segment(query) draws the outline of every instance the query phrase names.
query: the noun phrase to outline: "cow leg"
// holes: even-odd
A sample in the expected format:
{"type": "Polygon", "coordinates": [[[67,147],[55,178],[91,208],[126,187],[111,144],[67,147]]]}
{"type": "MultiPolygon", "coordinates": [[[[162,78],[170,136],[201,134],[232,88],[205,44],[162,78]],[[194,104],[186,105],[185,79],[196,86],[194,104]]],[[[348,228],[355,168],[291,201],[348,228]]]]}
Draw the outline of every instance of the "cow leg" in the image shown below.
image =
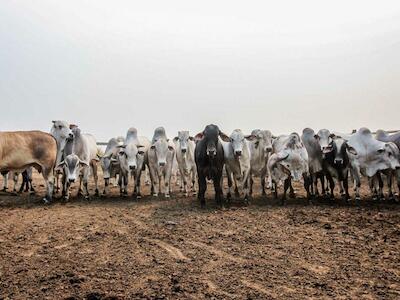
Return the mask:
{"type": "Polygon", "coordinates": [[[13,172],[13,193],[17,193],[17,188],[16,190],[19,174],[20,173],[14,172],[13,172]]]}
{"type": "Polygon", "coordinates": [[[214,184],[215,196],[215,200],[218,205],[222,207],[223,203],[222,202],[223,198],[222,185],[222,171],[221,174],[217,174],[214,178],[213,182],[214,184]]]}
{"type": "Polygon", "coordinates": [[[291,182],[290,178],[286,178],[288,179],[285,179],[284,184],[284,191],[283,195],[281,199],[281,205],[284,205],[285,203],[287,191],[290,187],[291,186],[291,182]]]}
{"type": "Polygon", "coordinates": [[[98,167],[96,161],[91,161],[91,165],[92,171],[93,176],[95,185],[95,196],[99,196],[98,181],[98,167]]]}
{"type": "Polygon", "coordinates": [[[310,175],[304,174],[303,175],[304,188],[305,188],[307,194],[307,198],[309,202],[310,204],[311,202],[311,198],[310,187],[312,187],[312,180],[310,175]]]}
{"type": "Polygon", "coordinates": [[[334,199],[334,191],[335,183],[332,176],[328,173],[326,176],[329,183],[330,193],[328,193],[328,198],[333,199],[334,199]]]}
{"type": "Polygon", "coordinates": [[[227,167],[228,166],[225,166],[226,174],[227,174],[228,186],[227,201],[228,199],[229,203],[232,197],[232,187],[233,183],[232,179],[232,175],[230,171],[227,167]]]}
{"type": "MultiPolygon", "coordinates": [[[[268,170],[264,171],[263,172],[262,170],[260,179],[261,181],[261,192],[264,197],[266,194],[265,188],[266,176],[266,172],[268,172],[268,170]]],[[[271,177],[268,177],[268,181],[270,178],[271,177]]],[[[267,187],[268,189],[268,184],[267,187]]]]}
{"type": "Polygon", "coordinates": [[[253,193],[253,183],[254,183],[252,174],[250,172],[249,179],[249,186],[250,184],[249,189],[249,194],[252,195],[253,193]]]}
{"type": "Polygon", "coordinates": [[[392,188],[392,185],[394,177],[394,172],[396,171],[389,170],[387,176],[387,184],[389,193],[388,196],[390,201],[392,201],[394,200],[394,196],[392,188]]]}
{"type": "Polygon", "coordinates": [[[110,178],[109,180],[109,178],[105,178],[104,181],[104,186],[103,195],[107,195],[109,191],[110,178]]]}
{"type": "Polygon", "coordinates": [[[233,174],[234,178],[233,176],[235,188],[234,190],[235,194],[235,197],[239,198],[240,197],[239,188],[240,183],[240,179],[236,178],[235,174],[234,176],[233,174]]]}
{"type": "Polygon", "coordinates": [[[200,201],[201,207],[204,208],[205,206],[205,193],[207,186],[207,184],[206,179],[204,175],[200,173],[200,175],[198,172],[198,183],[199,189],[198,198],[200,201]]]}
{"type": "Polygon", "coordinates": [[[273,192],[274,196],[274,199],[277,199],[278,198],[278,194],[277,185],[275,180],[273,180],[272,183],[273,192]]]}
{"type": "Polygon", "coordinates": [[[46,195],[44,199],[42,200],[46,203],[50,203],[52,199],[53,192],[54,186],[53,167],[49,168],[48,168],[41,166],[42,175],[45,181],[46,185],[46,195]]]}
{"type": "Polygon", "coordinates": [[[378,185],[378,194],[379,200],[383,200],[385,199],[383,191],[384,184],[382,178],[381,173],[379,172],[377,173],[378,185]]]}
{"type": "Polygon", "coordinates": [[[376,184],[375,184],[376,182],[375,177],[376,179],[376,175],[373,176],[368,178],[368,180],[370,191],[372,195],[372,198],[373,200],[377,200],[377,193],[376,184]]]}
{"type": "MultiPolygon", "coordinates": [[[[165,195],[165,198],[170,198],[171,186],[171,172],[170,170],[166,170],[164,176],[165,195]]],[[[182,173],[180,176],[184,176],[182,173]]],[[[186,187],[185,188],[186,190],[186,187]]]]}
{"type": "Polygon", "coordinates": [[[242,188],[244,195],[244,200],[247,205],[249,202],[249,173],[246,173],[248,174],[244,176],[242,183],[242,188]]]}
{"type": "Polygon", "coordinates": [[[296,197],[293,186],[290,178],[290,182],[289,189],[290,189],[289,193],[289,197],[292,198],[296,198],[296,197]]]}
{"type": "Polygon", "coordinates": [[[196,175],[197,173],[194,167],[192,167],[191,175],[192,181],[192,191],[195,196],[197,192],[196,189],[196,175]]]}
{"type": "Polygon", "coordinates": [[[8,172],[4,172],[2,173],[3,179],[3,187],[2,191],[5,191],[3,192],[7,191],[8,185],[8,172]]]}
{"type": "Polygon", "coordinates": [[[82,179],[83,187],[84,196],[86,200],[89,200],[88,180],[89,178],[90,168],[89,166],[84,168],[82,179]]]}
{"type": "Polygon", "coordinates": [[[187,181],[188,177],[183,167],[179,166],[179,170],[181,177],[181,182],[180,191],[183,192],[184,192],[185,197],[188,197],[188,190],[187,181]]]}
{"type": "Polygon", "coordinates": [[[78,195],[80,196],[84,196],[84,191],[83,193],[82,186],[83,176],[82,172],[79,176],[79,184],[78,195]]]}

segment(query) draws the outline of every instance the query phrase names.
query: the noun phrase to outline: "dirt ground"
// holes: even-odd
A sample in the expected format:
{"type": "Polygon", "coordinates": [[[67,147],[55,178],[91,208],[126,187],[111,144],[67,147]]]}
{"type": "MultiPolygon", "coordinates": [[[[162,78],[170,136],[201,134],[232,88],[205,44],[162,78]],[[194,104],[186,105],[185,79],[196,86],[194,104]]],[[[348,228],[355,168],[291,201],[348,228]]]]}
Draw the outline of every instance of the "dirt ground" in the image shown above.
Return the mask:
{"type": "MultiPolygon", "coordinates": [[[[208,187],[207,209],[201,209],[195,197],[184,198],[175,184],[172,199],[155,198],[148,196],[138,201],[128,197],[121,198],[117,187],[112,187],[112,196],[105,198],[93,198],[89,201],[74,196],[69,203],[58,201],[45,207],[40,201],[45,191],[40,178],[35,174],[36,195],[30,196],[26,193],[16,196],[4,192],[0,194],[0,299],[303,299],[307,298],[364,299],[400,299],[400,204],[385,201],[378,203],[367,197],[367,189],[363,189],[364,197],[359,205],[321,199],[307,206],[301,187],[296,185],[297,199],[288,200],[286,206],[281,207],[268,190],[268,199],[260,196],[258,181],[255,188],[256,194],[250,205],[245,207],[238,199],[229,208],[219,209],[212,198],[211,186],[208,187]]],[[[149,188],[145,185],[143,194],[148,195],[149,188]]]]}

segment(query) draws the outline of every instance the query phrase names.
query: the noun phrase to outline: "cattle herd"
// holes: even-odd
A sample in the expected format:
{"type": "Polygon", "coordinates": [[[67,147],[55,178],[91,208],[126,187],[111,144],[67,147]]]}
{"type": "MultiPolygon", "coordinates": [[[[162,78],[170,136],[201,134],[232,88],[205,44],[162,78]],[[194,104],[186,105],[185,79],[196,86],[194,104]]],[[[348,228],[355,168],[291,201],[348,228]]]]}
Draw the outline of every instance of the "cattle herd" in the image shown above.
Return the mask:
{"type": "Polygon", "coordinates": [[[70,186],[76,182],[79,186],[79,193],[89,200],[88,178],[92,175],[95,185],[95,196],[109,194],[110,179],[117,179],[122,197],[127,195],[130,182],[133,188],[133,198],[141,198],[141,178],[151,185],[151,195],[156,196],[163,194],[167,199],[171,193],[171,178],[179,174],[181,190],[187,196],[195,193],[204,207],[207,181],[213,181],[216,202],[222,206],[224,197],[223,188],[223,179],[227,177],[228,189],[225,199],[230,200],[233,194],[247,203],[253,192],[253,178],[260,177],[262,195],[266,195],[266,189],[271,189],[275,198],[278,198],[278,190],[283,184],[283,194],[280,202],[284,204],[288,190],[290,196],[294,196],[293,181],[302,181],[309,201],[318,196],[333,198],[335,185],[339,186],[341,196],[347,201],[351,199],[349,192],[349,181],[354,188],[356,202],[360,200],[361,176],[367,177],[372,196],[376,199],[384,198],[384,185],[387,184],[389,198],[394,200],[396,195],[392,190],[395,182],[400,190],[400,132],[390,135],[379,129],[374,135],[368,128],[362,128],[350,134],[343,134],[322,129],[317,132],[309,128],[304,129],[301,136],[297,133],[275,136],[268,130],[257,129],[246,135],[238,128],[228,136],[215,125],[207,125],[203,131],[193,136],[187,131],[179,131],[176,137],[169,139],[163,127],[157,127],[151,140],[139,135],[136,128],[129,128],[125,137],[114,137],[109,140],[104,152],[99,149],[94,136],[82,132],[78,126],[62,121],[53,121],[50,133],[32,131],[0,132],[0,170],[4,178],[4,190],[6,190],[8,177],[14,178],[14,188],[21,172],[23,180],[20,190],[34,191],[32,184],[32,168],[36,168],[42,175],[46,184],[45,203],[51,202],[53,196],[61,191],[64,200],[70,199],[70,186]],[[103,170],[104,190],[99,192],[98,181],[98,164],[103,170]]]}

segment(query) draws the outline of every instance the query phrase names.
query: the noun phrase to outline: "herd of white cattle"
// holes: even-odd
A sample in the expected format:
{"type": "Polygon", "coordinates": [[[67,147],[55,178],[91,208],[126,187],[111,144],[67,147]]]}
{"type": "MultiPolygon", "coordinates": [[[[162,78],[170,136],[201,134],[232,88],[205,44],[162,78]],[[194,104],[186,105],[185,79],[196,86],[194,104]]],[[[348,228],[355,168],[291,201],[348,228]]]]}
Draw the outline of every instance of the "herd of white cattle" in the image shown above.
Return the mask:
{"type": "MultiPolygon", "coordinates": [[[[44,201],[49,202],[54,194],[59,193],[60,185],[64,200],[70,199],[70,188],[73,183],[79,184],[79,191],[85,198],[89,198],[88,179],[92,175],[95,185],[95,196],[109,194],[110,179],[117,180],[122,197],[127,195],[129,185],[133,190],[133,197],[141,198],[141,178],[151,185],[151,195],[156,196],[161,194],[168,198],[171,193],[171,179],[179,174],[179,185],[185,196],[196,195],[197,171],[195,156],[195,147],[202,134],[192,135],[187,131],[179,131],[174,138],[168,139],[165,129],[161,127],[156,128],[152,139],[139,135],[136,128],[129,128],[125,137],[121,136],[110,138],[104,151],[100,151],[94,136],[82,132],[78,126],[60,120],[53,121],[50,134],[38,131],[30,131],[0,132],[0,170],[4,177],[4,190],[7,189],[7,178],[12,172],[15,184],[19,173],[25,171],[23,183],[28,187],[31,180],[32,166],[42,173],[46,183],[47,192],[44,201]],[[98,186],[98,164],[103,170],[104,190],[100,192],[98,186]]],[[[261,194],[266,195],[266,189],[272,189],[276,198],[279,186],[283,185],[282,201],[284,202],[288,189],[293,196],[292,181],[302,181],[309,199],[321,195],[333,198],[335,184],[339,186],[341,196],[349,201],[349,180],[353,184],[356,200],[360,199],[361,176],[367,177],[373,198],[384,198],[384,183],[387,184],[389,198],[394,199],[396,194],[393,187],[395,182],[400,189],[400,132],[389,135],[380,130],[373,134],[368,128],[362,128],[351,134],[343,134],[323,129],[317,132],[307,127],[301,135],[297,133],[275,136],[268,130],[255,129],[247,136],[238,128],[229,135],[220,135],[219,139],[224,151],[224,168],[228,182],[227,199],[231,198],[233,193],[247,202],[253,191],[253,178],[259,177],[261,184],[261,194]]]]}

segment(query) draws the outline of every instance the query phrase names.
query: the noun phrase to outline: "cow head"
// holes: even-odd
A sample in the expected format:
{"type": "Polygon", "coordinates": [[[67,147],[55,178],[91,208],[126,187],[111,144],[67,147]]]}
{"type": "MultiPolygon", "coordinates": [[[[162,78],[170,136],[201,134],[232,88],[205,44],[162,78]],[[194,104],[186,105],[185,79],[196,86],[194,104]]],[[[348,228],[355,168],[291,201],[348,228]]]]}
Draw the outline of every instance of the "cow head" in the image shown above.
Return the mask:
{"type": "Polygon", "coordinates": [[[199,133],[194,137],[196,141],[200,140],[204,140],[206,144],[206,155],[212,158],[216,156],[217,152],[217,146],[219,142],[218,138],[220,137],[223,141],[228,142],[230,141],[230,139],[227,135],[220,131],[217,125],[211,124],[206,126],[203,132],[199,133]]]}
{"type": "Polygon", "coordinates": [[[341,138],[337,137],[334,137],[330,145],[331,150],[332,149],[331,153],[333,154],[333,163],[338,166],[343,166],[346,161],[348,161],[348,155],[357,155],[357,151],[351,146],[347,143],[347,141],[341,138]]]}
{"type": "Polygon", "coordinates": [[[122,169],[127,172],[136,170],[138,166],[138,161],[139,159],[143,159],[144,153],[143,148],[145,147],[141,145],[135,145],[134,143],[130,143],[127,145],[119,145],[118,148],[119,150],[118,155],[118,159],[121,169],[122,169]]]}
{"type": "Polygon", "coordinates": [[[186,153],[188,148],[188,144],[189,140],[194,142],[194,138],[189,135],[189,131],[179,131],[178,134],[178,136],[174,138],[174,142],[176,143],[179,142],[180,147],[182,154],[184,154],[186,153]]]}
{"type": "Polygon", "coordinates": [[[251,135],[255,136],[257,138],[253,140],[255,148],[257,149],[262,146],[262,149],[266,155],[267,156],[271,151],[272,153],[272,142],[273,140],[271,132],[268,130],[263,130],[257,129],[252,131],[251,135]]]}
{"type": "Polygon", "coordinates": [[[303,177],[303,175],[308,173],[308,162],[296,151],[284,150],[280,152],[271,156],[271,162],[269,162],[271,169],[278,168],[288,177],[295,181],[300,181],[303,177]]]}
{"type": "Polygon", "coordinates": [[[335,135],[330,133],[330,131],[326,129],[322,129],[318,131],[318,132],[314,137],[318,142],[322,151],[323,155],[329,153],[333,150],[332,145],[333,137],[334,139],[335,135]]]}
{"type": "Polygon", "coordinates": [[[64,149],[67,139],[73,139],[74,136],[73,133],[69,127],[69,125],[66,121],[56,120],[52,121],[53,125],[50,130],[50,134],[56,139],[58,147],[57,157],[57,161],[60,162],[61,158],[62,152],[64,149]]]}
{"type": "Polygon", "coordinates": [[[160,167],[164,167],[167,163],[167,158],[168,152],[172,152],[174,151],[174,147],[170,146],[167,139],[161,138],[157,140],[151,145],[150,150],[154,152],[157,159],[157,165],[160,167]]]}
{"type": "Polygon", "coordinates": [[[79,172],[82,167],[89,166],[89,164],[88,163],[81,160],[79,158],[76,154],[71,154],[67,156],[66,156],[64,160],[56,167],[60,168],[62,167],[64,171],[65,177],[68,182],[71,183],[75,182],[78,178],[79,176],[79,172]]]}
{"type": "Polygon", "coordinates": [[[230,144],[232,148],[235,157],[238,158],[242,156],[244,145],[245,147],[245,140],[255,140],[257,136],[252,135],[244,136],[244,135],[240,129],[235,129],[232,133],[229,138],[230,144]]]}

